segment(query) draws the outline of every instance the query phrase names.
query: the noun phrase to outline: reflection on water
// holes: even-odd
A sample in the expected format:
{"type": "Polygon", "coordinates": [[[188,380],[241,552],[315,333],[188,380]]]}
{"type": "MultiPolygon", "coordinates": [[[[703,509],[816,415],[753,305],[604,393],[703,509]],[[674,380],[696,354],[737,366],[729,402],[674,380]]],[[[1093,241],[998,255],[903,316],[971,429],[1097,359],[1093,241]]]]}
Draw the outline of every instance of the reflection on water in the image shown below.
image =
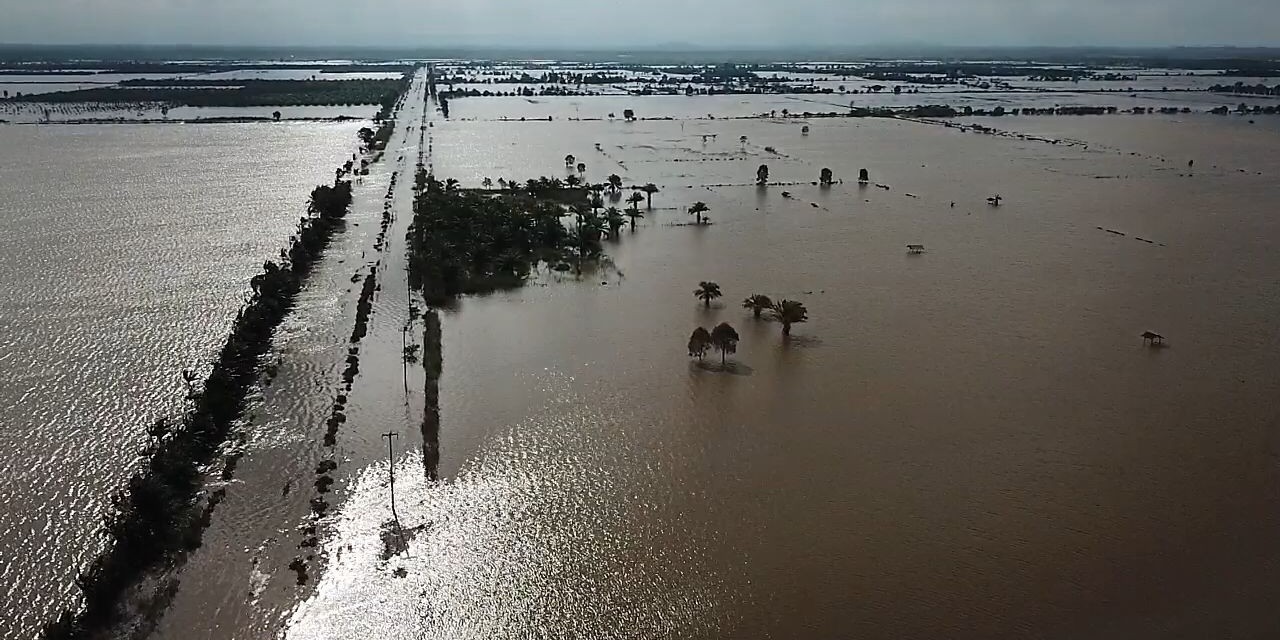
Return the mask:
{"type": "Polygon", "coordinates": [[[79,567],[98,551],[97,529],[110,493],[127,477],[148,423],[179,408],[183,394],[182,369],[200,369],[223,340],[253,274],[277,252],[295,228],[311,187],[332,178],[332,169],[350,151],[358,123],[261,126],[0,127],[0,149],[5,178],[0,183],[0,211],[6,231],[0,238],[0,363],[5,375],[0,395],[0,464],[5,470],[0,501],[0,639],[26,637],[56,609],[68,604],[79,567]]]}
{"type": "Polygon", "coordinates": [[[692,490],[670,482],[680,471],[643,457],[643,449],[627,441],[630,416],[611,416],[590,408],[590,402],[563,400],[561,409],[515,427],[449,482],[433,483],[418,473],[418,454],[403,457],[397,466],[398,512],[405,530],[414,532],[406,551],[385,561],[382,531],[391,518],[386,464],[370,466],[355,484],[336,528],[330,567],[315,596],[298,608],[288,634],[290,638],[329,638],[339,631],[352,637],[423,638],[522,637],[594,637],[651,638],[679,630],[680,637],[715,637],[725,612],[741,605],[722,581],[732,578],[712,568],[706,550],[718,536],[704,512],[683,512],[681,494],[692,490]],[[642,477],[630,473],[637,468],[648,470],[642,477]]]}

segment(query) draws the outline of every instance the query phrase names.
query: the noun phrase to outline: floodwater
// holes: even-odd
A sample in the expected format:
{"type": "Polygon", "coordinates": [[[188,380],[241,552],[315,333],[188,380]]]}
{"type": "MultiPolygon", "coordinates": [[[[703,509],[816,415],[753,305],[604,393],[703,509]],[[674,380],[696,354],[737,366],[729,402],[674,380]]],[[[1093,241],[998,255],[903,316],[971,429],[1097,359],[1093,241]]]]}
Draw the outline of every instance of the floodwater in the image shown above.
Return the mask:
{"type": "Polygon", "coordinates": [[[14,123],[31,124],[43,122],[46,118],[54,123],[69,121],[96,120],[126,121],[139,120],[159,121],[165,119],[176,121],[187,119],[240,118],[271,118],[274,112],[279,111],[284,120],[353,118],[371,119],[380,108],[376,105],[261,107],[174,107],[165,112],[159,107],[151,105],[106,105],[98,103],[66,103],[56,104],[34,103],[0,103],[0,118],[14,123]]]}
{"type": "Polygon", "coordinates": [[[332,179],[332,172],[354,148],[357,123],[278,125],[122,125],[83,127],[0,127],[0,212],[6,232],[0,240],[0,365],[6,373],[0,395],[0,469],[0,639],[25,638],[74,597],[73,577],[100,548],[98,529],[109,495],[128,477],[149,423],[179,410],[184,392],[180,373],[185,367],[201,372],[224,340],[250,279],[293,233],[311,188],[332,179]]]}
{"type": "MultiPolygon", "coordinates": [[[[1280,635],[1280,408],[1280,351],[1273,322],[1280,313],[1277,126],[1235,117],[992,118],[975,122],[1065,145],[888,119],[707,120],[705,113],[760,112],[759,99],[717,98],[577,98],[561,103],[554,122],[444,121],[418,99],[409,101],[386,159],[358,189],[350,227],[329,251],[276,342],[277,375],[247,416],[244,455],[200,549],[176,576],[180,588],[154,637],[619,638],[1259,638],[1280,635]],[[564,154],[575,154],[593,183],[617,172],[628,183],[661,186],[636,230],[606,246],[611,263],[576,277],[544,273],[524,289],[466,299],[439,312],[443,326],[439,440],[421,441],[425,378],[420,366],[401,369],[401,340],[422,344],[422,322],[409,324],[402,252],[411,196],[407,173],[420,150],[435,174],[477,188],[483,179],[565,175],[564,154]],[[361,281],[377,266],[379,286],[353,389],[339,384],[361,281]],[[742,338],[727,367],[691,361],[684,348],[691,330],[730,321],[742,338]],[[802,300],[812,316],[790,336],[739,306],[752,293],[802,300]],[[680,101],[689,121],[569,122],[573,107],[656,114],[680,101]],[[387,248],[372,248],[391,171],[400,171],[387,248]],[[325,420],[337,394],[350,396],[335,446],[324,445],[325,420]],[[705,309],[691,294],[701,280],[718,281],[726,297],[705,309]],[[309,503],[319,496],[330,506],[309,546],[309,503]],[[335,463],[333,490],[318,494],[316,465],[335,463]],[[697,227],[683,209],[706,201],[713,224],[697,227]],[[388,456],[394,461],[398,531],[389,508],[388,456]],[[825,189],[812,184],[824,166],[845,181],[825,189]],[[774,187],[750,185],[761,162],[769,165],[774,187]],[[1169,336],[1166,349],[1144,347],[1145,329],[1169,336]],[[308,567],[303,586],[287,566],[296,558],[308,567]],[[877,186],[852,182],[864,166],[877,186]]],[[[454,100],[454,115],[511,116],[538,100],[454,100]]]]}
{"type": "MultiPolygon", "coordinates": [[[[434,129],[436,174],[476,186],[483,177],[561,173],[564,153],[577,154],[592,181],[617,171],[628,182],[664,186],[638,230],[608,248],[615,267],[569,282],[545,280],[519,291],[466,299],[444,313],[439,479],[422,475],[417,452],[397,460],[398,517],[411,535],[408,552],[384,560],[380,535],[390,517],[385,464],[370,466],[350,482],[348,504],[326,522],[328,570],[290,619],[289,638],[787,637],[999,638],[1268,637],[1280,632],[1280,558],[1276,501],[1280,496],[1280,357],[1273,325],[1280,307],[1272,205],[1280,196],[1274,129],[1248,129],[1238,120],[1072,119],[1085,149],[885,120],[816,120],[805,137],[798,122],[441,123],[434,129]],[[692,328],[730,321],[743,337],[728,372],[690,363],[684,345],[692,328]],[[784,340],[777,324],[753,319],[738,303],[752,292],[803,300],[812,318],[784,340]],[[750,181],[763,161],[776,181],[810,181],[826,165],[847,181],[835,186],[705,187],[750,181]],[[717,280],[727,295],[707,310],[691,294],[699,280],[717,280]],[[679,207],[707,201],[714,224],[699,229],[679,207]],[[1147,349],[1138,335],[1149,328],[1171,337],[1169,348],[1147,349]],[[848,182],[862,166],[890,190],[848,182]],[[906,243],[926,244],[923,255],[907,255],[906,243]],[[998,209],[984,201],[997,192],[1006,200],[998,209]]],[[[1040,118],[1005,120],[1034,134],[1040,118]]]]}

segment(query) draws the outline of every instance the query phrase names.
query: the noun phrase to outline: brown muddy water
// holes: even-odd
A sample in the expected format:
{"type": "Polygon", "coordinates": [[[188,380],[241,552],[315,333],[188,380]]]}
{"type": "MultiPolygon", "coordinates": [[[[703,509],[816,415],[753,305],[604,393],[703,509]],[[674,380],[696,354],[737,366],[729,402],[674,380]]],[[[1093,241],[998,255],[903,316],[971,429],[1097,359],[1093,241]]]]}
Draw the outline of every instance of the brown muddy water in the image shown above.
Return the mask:
{"type": "MultiPolygon", "coordinates": [[[[466,299],[444,314],[439,480],[423,477],[415,453],[397,462],[398,514],[411,539],[408,552],[385,560],[381,534],[390,518],[385,465],[372,465],[351,479],[349,504],[328,522],[328,570],[291,618],[287,637],[502,638],[584,637],[1257,638],[1279,634],[1280,434],[1280,359],[1274,322],[1280,309],[1274,204],[1280,197],[1275,129],[1248,127],[1244,120],[1065,119],[1075,146],[978,135],[923,124],[878,120],[801,122],[441,123],[435,128],[435,172],[475,185],[483,178],[562,172],[564,153],[577,154],[592,181],[616,171],[629,182],[663,185],[640,228],[609,248],[614,267],[567,282],[548,277],[519,291],[466,299]],[[692,365],[684,349],[690,330],[725,320],[743,336],[729,373],[692,365]],[[813,319],[784,340],[777,324],[754,320],[738,301],[754,292],[804,300],[813,319]],[[811,181],[825,165],[847,180],[837,186],[704,187],[749,182],[763,161],[776,181],[811,181]],[[707,311],[691,295],[699,280],[719,281],[727,296],[707,311]],[[713,225],[697,228],[680,209],[698,199],[711,205],[713,225]],[[1169,348],[1147,349],[1138,335],[1149,328],[1170,337],[1169,348]],[[888,190],[849,181],[864,166],[888,190]],[[908,255],[907,243],[926,244],[924,255],[908,255]]],[[[1004,128],[1039,135],[1042,119],[1004,119],[1004,128]]]]}
{"type": "Polygon", "coordinates": [[[1280,634],[1280,438],[1277,259],[1280,131],[1238,119],[1140,117],[1003,119],[989,126],[1067,141],[1055,144],[890,120],[448,123],[407,131],[423,106],[411,100],[386,163],[360,189],[351,229],[328,256],[278,342],[280,373],[251,413],[245,455],[201,549],[177,576],[181,587],[156,637],[419,638],[1024,638],[1262,638],[1280,634]],[[612,263],[578,277],[543,274],[525,289],[464,299],[442,313],[439,466],[423,461],[419,430],[425,377],[417,366],[403,379],[399,354],[408,315],[401,256],[411,194],[404,176],[393,193],[391,245],[379,255],[371,248],[391,170],[410,171],[422,144],[437,175],[478,187],[481,180],[562,174],[567,152],[588,165],[586,178],[662,186],[638,229],[606,247],[612,263]],[[362,278],[376,265],[381,288],[336,446],[321,445],[362,278]],[[728,371],[695,365],[684,352],[692,328],[731,322],[743,337],[728,371]],[[812,316],[785,340],[777,323],[754,320],[739,302],[752,293],[803,300],[812,316]],[[317,549],[305,546],[317,462],[338,462],[317,549]],[[386,555],[389,523],[385,432],[396,432],[396,500],[408,551],[386,555]],[[691,293],[701,279],[718,281],[726,296],[705,310],[691,293]],[[698,199],[710,205],[713,224],[696,228],[682,209],[698,199]],[[786,186],[749,186],[761,162],[786,186]],[[1149,329],[1169,337],[1167,349],[1147,349],[1138,335],[1149,329]],[[846,181],[825,189],[810,184],[824,166],[846,181]],[[287,567],[294,557],[308,560],[304,587],[287,567]],[[863,166],[887,189],[852,182],[863,166]]]}
{"type": "Polygon", "coordinates": [[[0,638],[27,638],[58,609],[72,602],[76,573],[100,548],[98,528],[110,494],[126,479],[151,421],[179,410],[184,392],[181,370],[200,370],[223,342],[252,275],[284,245],[303,213],[310,188],[332,179],[332,170],[354,149],[356,124],[288,124],[252,125],[50,127],[0,126],[0,216],[7,231],[0,238],[0,370],[4,371],[0,402],[0,638]]]}

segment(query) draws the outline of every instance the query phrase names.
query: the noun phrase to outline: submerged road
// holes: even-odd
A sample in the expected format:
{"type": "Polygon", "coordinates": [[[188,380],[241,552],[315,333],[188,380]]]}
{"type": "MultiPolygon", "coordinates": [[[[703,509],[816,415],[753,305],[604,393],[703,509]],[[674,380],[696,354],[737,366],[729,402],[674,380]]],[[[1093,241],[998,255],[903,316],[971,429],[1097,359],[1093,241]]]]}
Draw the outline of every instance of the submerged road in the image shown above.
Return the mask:
{"type": "Polygon", "coordinates": [[[337,237],[309,280],[295,310],[277,334],[274,355],[260,399],[248,409],[236,472],[224,483],[227,494],[204,537],[204,544],[172,579],[173,599],[152,637],[224,639],[274,636],[324,575],[330,558],[341,557],[342,549],[322,546],[333,523],[348,517],[346,485],[372,465],[385,465],[387,450],[383,433],[396,433],[394,445],[399,452],[421,448],[422,368],[402,365],[403,341],[420,343],[421,327],[410,322],[410,296],[406,271],[405,236],[412,219],[414,174],[420,161],[427,162],[428,124],[433,109],[426,97],[426,70],[417,74],[396,118],[395,129],[382,158],[370,165],[370,175],[358,180],[347,229],[337,237]],[[366,335],[353,343],[353,331],[366,281],[372,289],[366,335]],[[358,372],[347,385],[351,355],[358,357],[358,372]]]}

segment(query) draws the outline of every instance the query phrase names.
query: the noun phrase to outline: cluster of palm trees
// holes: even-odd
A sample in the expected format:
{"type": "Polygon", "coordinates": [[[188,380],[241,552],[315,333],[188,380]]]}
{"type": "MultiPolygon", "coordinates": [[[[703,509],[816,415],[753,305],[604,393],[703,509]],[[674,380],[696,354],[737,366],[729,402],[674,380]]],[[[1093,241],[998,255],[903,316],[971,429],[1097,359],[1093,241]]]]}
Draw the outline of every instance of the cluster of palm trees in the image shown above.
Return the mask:
{"type": "MultiPolygon", "coordinates": [[[[766,311],[770,318],[782,324],[784,336],[789,336],[793,325],[807,322],[808,318],[807,309],[802,302],[784,299],[775,302],[769,296],[762,294],[753,294],[742,301],[742,307],[751,310],[755,319],[759,320],[766,311]]],[[[739,335],[728,323],[723,323],[710,332],[701,327],[695,330],[689,341],[689,355],[701,360],[710,348],[716,348],[722,352],[722,364],[727,354],[735,353],[739,335]]],[[[701,281],[693,294],[709,309],[712,301],[723,296],[720,284],[710,281],[701,281]]]]}
{"type": "MultiPolygon", "coordinates": [[[[771,318],[783,324],[783,334],[789,336],[791,325],[807,322],[807,310],[802,302],[785,299],[775,302],[769,296],[761,294],[752,294],[743,301],[742,307],[752,311],[754,318],[760,319],[765,311],[769,312],[771,318]]],[[[712,301],[723,296],[719,283],[708,281],[702,281],[694,292],[695,297],[702,301],[708,310],[712,301]]]]}
{"type": "Polygon", "coordinates": [[[456,180],[440,181],[420,170],[418,177],[419,193],[414,206],[414,221],[409,233],[410,279],[431,303],[439,303],[460,293],[470,293],[521,282],[533,264],[541,260],[552,262],[574,252],[579,259],[598,253],[599,230],[588,219],[580,218],[574,230],[567,229],[560,219],[566,214],[563,205],[554,200],[517,197],[491,197],[459,189],[456,180]]]}
{"type": "Polygon", "coordinates": [[[763,312],[768,311],[771,318],[783,325],[783,336],[789,336],[792,325],[807,322],[807,309],[804,304],[798,301],[783,299],[776,302],[772,301],[769,296],[761,294],[753,294],[743,301],[742,306],[752,311],[755,318],[760,319],[763,312]]]}

